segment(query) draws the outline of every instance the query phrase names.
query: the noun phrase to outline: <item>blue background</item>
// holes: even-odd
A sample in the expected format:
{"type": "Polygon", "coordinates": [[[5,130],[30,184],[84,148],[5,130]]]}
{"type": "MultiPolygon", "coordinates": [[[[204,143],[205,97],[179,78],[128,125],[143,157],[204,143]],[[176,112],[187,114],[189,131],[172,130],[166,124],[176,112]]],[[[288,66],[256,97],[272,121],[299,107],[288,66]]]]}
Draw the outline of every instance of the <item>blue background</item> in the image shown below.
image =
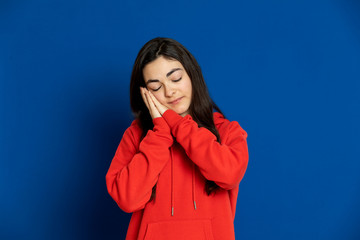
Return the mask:
{"type": "Polygon", "coordinates": [[[193,53],[202,68],[211,96],[230,120],[236,120],[247,131],[250,158],[247,172],[240,186],[235,224],[236,239],[360,239],[360,156],[359,152],[360,90],[360,3],[354,0],[322,1],[193,1],[129,1],[57,0],[9,1],[1,0],[0,5],[0,128],[1,133],[0,192],[0,239],[124,239],[130,215],[122,212],[106,191],[105,175],[124,131],[132,121],[129,103],[129,82],[132,65],[141,46],[150,39],[159,36],[171,37],[179,41],[193,53]]]}

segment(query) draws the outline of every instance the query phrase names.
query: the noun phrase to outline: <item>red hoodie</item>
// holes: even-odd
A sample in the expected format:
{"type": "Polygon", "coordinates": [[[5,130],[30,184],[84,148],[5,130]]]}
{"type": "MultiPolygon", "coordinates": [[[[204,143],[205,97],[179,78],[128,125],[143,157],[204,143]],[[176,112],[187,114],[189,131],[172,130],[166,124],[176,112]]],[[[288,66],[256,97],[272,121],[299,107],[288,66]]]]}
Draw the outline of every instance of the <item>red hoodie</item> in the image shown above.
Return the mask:
{"type": "Polygon", "coordinates": [[[133,212],[129,225],[126,240],[144,239],[171,240],[182,239],[191,240],[212,239],[226,240],[235,239],[233,220],[234,220],[239,184],[245,173],[248,162],[247,134],[235,120],[231,122],[217,112],[213,113],[215,125],[220,135],[221,144],[217,142],[216,136],[204,127],[199,127],[189,114],[184,117],[169,109],[160,117],[153,119],[154,126],[153,130],[149,130],[146,136],[140,141],[142,131],[137,120],[133,121],[131,125],[125,132],[116,152],[106,176],[106,181],[108,192],[122,210],[126,212],[133,212]],[[214,181],[220,188],[208,196],[205,191],[206,180],[214,181]],[[149,202],[154,184],[156,184],[156,197],[149,202]]]}

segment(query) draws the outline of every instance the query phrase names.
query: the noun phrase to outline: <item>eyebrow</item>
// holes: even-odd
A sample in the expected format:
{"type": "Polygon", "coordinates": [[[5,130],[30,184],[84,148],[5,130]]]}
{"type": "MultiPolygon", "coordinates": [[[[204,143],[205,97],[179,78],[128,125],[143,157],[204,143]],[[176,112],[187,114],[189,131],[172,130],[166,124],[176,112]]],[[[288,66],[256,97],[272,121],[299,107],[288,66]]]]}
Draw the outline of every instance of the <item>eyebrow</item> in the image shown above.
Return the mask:
{"type": "MultiPolygon", "coordinates": [[[[166,77],[169,77],[171,74],[175,72],[175,71],[182,70],[182,68],[175,68],[173,69],[166,74],[166,77]]],[[[149,79],[146,83],[147,86],[149,83],[155,82],[159,82],[159,80],[155,79],[149,79]]]]}

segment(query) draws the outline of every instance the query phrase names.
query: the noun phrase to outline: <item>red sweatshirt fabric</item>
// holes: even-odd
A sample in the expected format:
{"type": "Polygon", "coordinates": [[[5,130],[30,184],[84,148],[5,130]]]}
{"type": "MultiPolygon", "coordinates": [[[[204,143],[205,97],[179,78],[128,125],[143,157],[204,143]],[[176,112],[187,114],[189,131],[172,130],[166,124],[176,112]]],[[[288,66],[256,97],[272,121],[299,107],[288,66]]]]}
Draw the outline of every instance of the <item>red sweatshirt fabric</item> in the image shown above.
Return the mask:
{"type": "Polygon", "coordinates": [[[123,211],[133,213],[129,224],[126,240],[145,239],[170,240],[184,239],[231,240],[235,239],[234,227],[233,223],[235,215],[236,204],[239,184],[245,173],[248,162],[247,134],[235,120],[231,122],[223,117],[220,113],[214,112],[214,122],[221,138],[221,144],[217,142],[215,135],[205,128],[199,127],[189,114],[184,117],[169,109],[160,117],[153,119],[154,126],[153,130],[149,130],[146,136],[140,141],[142,131],[137,120],[133,121],[131,125],[125,132],[106,175],[107,191],[123,211]],[[205,191],[205,184],[207,179],[213,181],[220,187],[208,197],[205,191]],[[152,189],[156,183],[156,197],[150,201],[152,189]]]}

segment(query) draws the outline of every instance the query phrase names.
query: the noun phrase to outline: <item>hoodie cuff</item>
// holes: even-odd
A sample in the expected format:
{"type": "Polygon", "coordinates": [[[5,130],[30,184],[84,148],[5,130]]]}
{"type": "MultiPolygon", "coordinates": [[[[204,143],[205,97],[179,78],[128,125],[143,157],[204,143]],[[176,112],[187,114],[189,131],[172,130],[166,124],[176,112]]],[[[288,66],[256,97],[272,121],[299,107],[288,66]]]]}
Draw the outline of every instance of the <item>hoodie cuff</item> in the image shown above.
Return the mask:
{"type": "Polygon", "coordinates": [[[160,129],[169,131],[170,133],[170,129],[167,123],[163,117],[158,117],[156,118],[155,118],[152,120],[154,125],[154,129],[157,128],[155,129],[160,129]]]}
{"type": "Polygon", "coordinates": [[[183,118],[182,116],[178,114],[174,111],[170,109],[169,109],[165,111],[162,116],[165,120],[171,129],[180,122],[183,118]]]}
{"type": "Polygon", "coordinates": [[[189,114],[184,117],[183,117],[174,111],[170,109],[169,109],[165,111],[162,116],[165,120],[170,128],[172,133],[174,133],[175,128],[182,122],[185,121],[192,120],[192,118],[189,114]]]}
{"type": "Polygon", "coordinates": [[[166,139],[168,147],[169,146],[171,146],[173,142],[173,138],[171,134],[171,130],[167,123],[164,119],[163,117],[157,117],[152,120],[154,125],[152,131],[149,131],[148,134],[152,135],[152,133],[155,133],[155,135],[164,139],[166,139]]]}

